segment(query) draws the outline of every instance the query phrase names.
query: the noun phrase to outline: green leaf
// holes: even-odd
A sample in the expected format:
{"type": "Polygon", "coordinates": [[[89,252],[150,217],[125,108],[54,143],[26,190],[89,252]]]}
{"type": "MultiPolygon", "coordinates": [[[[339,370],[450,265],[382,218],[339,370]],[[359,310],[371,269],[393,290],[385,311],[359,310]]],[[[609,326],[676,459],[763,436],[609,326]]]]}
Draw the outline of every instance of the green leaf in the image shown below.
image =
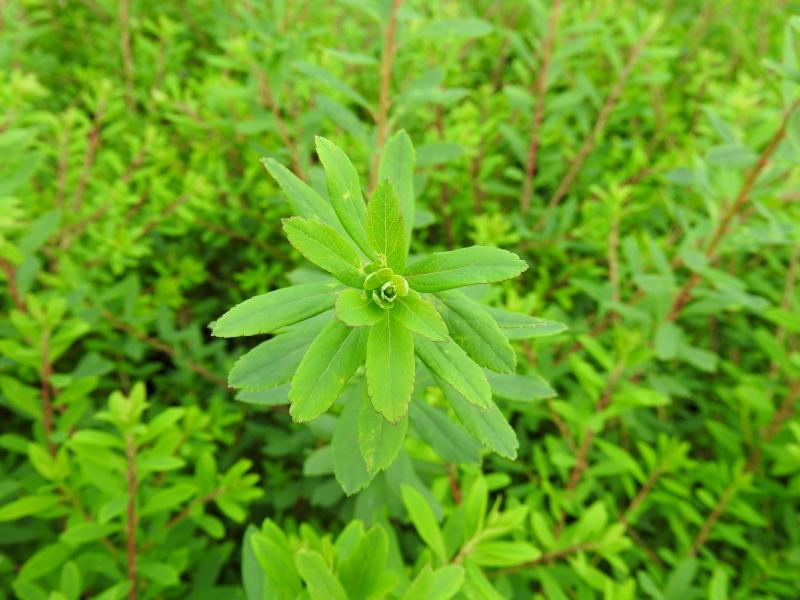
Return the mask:
{"type": "MultiPolygon", "coordinates": [[[[294,563],[292,550],[284,533],[272,520],[266,518],[260,531],[253,528],[252,532],[245,540],[245,551],[250,550],[259,567],[263,573],[262,586],[262,595],[257,597],[257,600],[264,598],[274,598],[278,600],[287,600],[296,598],[302,589],[300,576],[294,563]]],[[[250,584],[255,588],[255,580],[250,584]]]]}
{"type": "Polygon", "coordinates": [[[519,375],[515,374],[511,375],[494,373],[490,371],[485,371],[486,376],[495,397],[518,402],[529,402],[540,399],[555,397],[557,394],[544,378],[536,374],[519,375]]]}
{"type": "Polygon", "coordinates": [[[70,557],[72,550],[69,545],[61,542],[43,546],[27,559],[20,569],[16,580],[18,582],[35,580],[61,567],[66,560],[70,557]]]}
{"type": "Polygon", "coordinates": [[[370,477],[360,451],[358,427],[360,408],[360,398],[363,391],[359,388],[365,384],[359,381],[359,384],[348,389],[346,395],[344,407],[335,424],[332,441],[332,448],[335,478],[347,495],[351,495],[363,488],[369,483],[370,477]]]}
{"type": "Polygon", "coordinates": [[[375,410],[392,423],[396,423],[407,414],[414,383],[415,370],[414,357],[414,339],[410,331],[401,325],[393,313],[393,309],[385,310],[385,317],[369,329],[366,360],[366,373],[369,395],[375,410]]]}
{"type": "Polygon", "coordinates": [[[375,258],[367,238],[365,226],[366,214],[366,205],[363,198],[358,174],[352,163],[345,153],[331,141],[318,136],[315,138],[317,153],[324,167],[327,180],[329,194],[335,211],[344,228],[362,251],[371,259],[375,258]]]}
{"type": "Polygon", "coordinates": [[[260,344],[242,356],[237,360],[229,374],[228,380],[230,385],[235,388],[256,391],[275,387],[290,381],[308,347],[319,333],[320,323],[310,322],[302,327],[276,336],[260,344]]]}
{"type": "Polygon", "coordinates": [[[436,408],[423,401],[415,401],[411,403],[410,412],[412,426],[421,439],[430,445],[443,460],[454,463],[479,463],[481,446],[479,442],[459,425],[436,408]]]}
{"type": "Polygon", "coordinates": [[[436,294],[446,308],[442,311],[445,322],[452,338],[479,365],[501,373],[514,373],[516,366],[516,355],[509,342],[494,320],[482,306],[459,291],[453,290],[436,294]]]}
{"type": "Polygon", "coordinates": [[[242,391],[237,394],[235,399],[241,402],[261,406],[275,406],[286,405],[290,404],[289,397],[290,384],[286,383],[269,389],[254,391],[242,391]]]}
{"type": "Polygon", "coordinates": [[[364,354],[366,346],[366,331],[361,328],[351,328],[334,319],[327,324],[309,347],[292,379],[289,396],[291,404],[290,414],[294,420],[299,422],[313,420],[328,409],[338,397],[343,387],[364,361],[364,354]]]}
{"type": "Polygon", "coordinates": [[[54,495],[33,495],[20,498],[0,507],[0,522],[4,522],[16,520],[32,515],[49,510],[59,504],[59,498],[54,495]]]}
{"type": "Polygon", "coordinates": [[[358,423],[359,447],[371,478],[379,472],[389,467],[395,459],[404,442],[408,424],[407,416],[402,418],[398,423],[394,424],[388,421],[379,413],[373,407],[366,389],[363,389],[358,423]]]}
{"type": "Polygon", "coordinates": [[[523,340],[532,338],[552,336],[565,331],[569,328],[563,323],[532,317],[500,308],[496,308],[492,306],[484,306],[485,310],[489,313],[509,340],[523,340]]]}
{"type": "Polygon", "coordinates": [[[451,340],[444,342],[437,343],[418,336],[414,341],[415,352],[425,366],[439,379],[449,384],[460,394],[470,402],[482,408],[488,408],[491,404],[491,390],[488,382],[482,370],[465,352],[458,344],[451,340]]]}
{"type": "Polygon", "coordinates": [[[442,533],[432,509],[424,497],[415,489],[408,485],[403,485],[401,489],[403,502],[411,520],[418,534],[431,549],[439,561],[446,562],[446,551],[442,533]]]}
{"type": "Polygon", "coordinates": [[[336,229],[339,233],[346,234],[336,214],[332,205],[323,198],[314,190],[285,167],[275,160],[270,158],[262,158],[261,162],[276,181],[288,198],[293,214],[309,219],[317,219],[336,229]]]}
{"type": "Polygon", "coordinates": [[[516,566],[535,560],[541,556],[541,551],[527,542],[509,541],[483,541],[477,545],[470,554],[470,558],[476,565],[484,567],[497,568],[516,566]]]}
{"type": "Polygon", "coordinates": [[[415,160],[415,151],[410,138],[404,130],[400,130],[390,137],[383,150],[379,166],[379,181],[389,179],[399,199],[404,227],[404,237],[407,249],[411,237],[411,233],[415,218],[414,178],[415,160]]]}
{"type": "Polygon", "coordinates": [[[333,574],[322,555],[313,550],[300,549],[296,556],[296,562],[297,568],[302,578],[306,583],[311,600],[348,600],[348,596],[341,584],[333,574]]]}
{"type": "Polygon", "coordinates": [[[336,300],[335,291],[341,286],[332,282],[313,282],[288,287],[251,298],[237,305],[224,314],[220,319],[211,324],[212,335],[219,337],[230,337],[256,335],[270,333],[282,327],[302,321],[332,308],[336,300]]]}
{"type": "Polygon", "coordinates": [[[471,285],[496,282],[516,277],[527,269],[527,264],[516,255],[508,251],[493,247],[473,246],[467,248],[430,254],[416,261],[406,269],[404,274],[412,288],[419,292],[436,292],[471,285]]]}
{"type": "Polygon", "coordinates": [[[366,226],[366,231],[370,245],[387,266],[397,272],[402,272],[406,265],[407,245],[404,221],[398,197],[391,183],[387,180],[383,180],[376,188],[373,193],[367,209],[366,226]]]}
{"type": "Polygon", "coordinates": [[[460,565],[447,565],[434,570],[427,563],[408,588],[403,596],[403,600],[417,600],[421,598],[428,600],[448,600],[461,590],[465,578],[464,568],[460,565]]]}
{"type": "Polygon", "coordinates": [[[439,386],[450,403],[459,419],[468,431],[474,435],[488,448],[504,457],[515,460],[519,444],[515,432],[496,405],[491,400],[487,410],[483,410],[470,403],[450,385],[445,381],[435,378],[439,386]]]}
{"type": "Polygon", "coordinates": [[[443,341],[447,339],[448,329],[434,305],[416,292],[411,289],[406,297],[398,297],[395,301],[394,314],[398,321],[407,329],[413,333],[423,336],[434,341],[443,341]]]}
{"type": "Polygon", "coordinates": [[[354,289],[345,289],[339,295],[335,307],[335,317],[350,327],[367,326],[372,325],[378,322],[384,315],[384,311],[373,301],[371,296],[368,292],[354,289]]]}
{"type": "Polygon", "coordinates": [[[340,235],[335,229],[325,224],[300,217],[293,217],[283,220],[283,228],[291,244],[309,261],[328,272],[348,286],[359,288],[363,286],[364,276],[361,261],[356,251],[347,240],[340,235]]]}
{"type": "Polygon", "coordinates": [[[369,599],[377,589],[384,572],[388,555],[388,538],[382,526],[376,525],[363,535],[354,549],[340,565],[338,570],[340,579],[350,599],[354,600],[369,599]]]}

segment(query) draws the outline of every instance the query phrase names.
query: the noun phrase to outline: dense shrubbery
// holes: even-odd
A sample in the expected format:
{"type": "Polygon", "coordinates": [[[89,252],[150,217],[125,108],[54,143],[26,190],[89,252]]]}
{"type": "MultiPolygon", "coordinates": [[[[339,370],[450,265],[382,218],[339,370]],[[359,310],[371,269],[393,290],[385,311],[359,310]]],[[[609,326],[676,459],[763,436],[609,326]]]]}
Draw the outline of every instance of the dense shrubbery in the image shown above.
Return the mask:
{"type": "Polygon", "coordinates": [[[11,0],[0,7],[0,598],[71,600],[79,598],[549,598],[800,598],[800,422],[794,413],[800,400],[800,74],[797,2],[495,2],[488,0],[199,3],[11,0]],[[295,249],[355,290],[334,293],[302,318],[225,332],[224,312],[248,298],[284,288],[322,289],[324,275],[295,249]],[[293,377],[315,379],[321,364],[303,367],[300,357],[322,329],[332,350],[348,339],[331,398],[294,388],[293,377]],[[454,278],[464,294],[419,279],[442,252],[475,245],[493,247],[458,256],[484,278],[454,278]],[[380,205],[402,233],[394,240],[359,228],[380,205]],[[358,180],[367,206],[344,205],[358,180]],[[208,325],[220,336],[280,332],[273,338],[213,338],[208,325]],[[502,276],[480,271],[486,263],[509,261],[502,276]],[[401,325],[400,351],[387,342],[395,320],[401,325]]]}

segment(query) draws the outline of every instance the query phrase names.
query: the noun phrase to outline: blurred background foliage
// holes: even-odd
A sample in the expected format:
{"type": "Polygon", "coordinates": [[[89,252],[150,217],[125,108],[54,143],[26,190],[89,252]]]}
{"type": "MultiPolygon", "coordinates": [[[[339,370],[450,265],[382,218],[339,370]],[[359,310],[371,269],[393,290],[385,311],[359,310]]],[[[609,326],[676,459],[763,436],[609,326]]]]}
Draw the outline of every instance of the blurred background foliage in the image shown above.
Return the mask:
{"type": "Polygon", "coordinates": [[[241,542],[248,523],[259,525],[262,543],[291,546],[310,598],[326,597],[311,573],[327,564],[351,596],[430,598],[800,598],[800,422],[794,413],[800,398],[800,124],[797,1],[717,0],[567,0],[319,1],[0,0],[0,593],[2,599],[267,597],[268,560],[241,542]],[[502,402],[521,442],[517,460],[433,447],[423,433],[408,442],[385,507],[343,495],[319,449],[331,438],[333,415],[298,427],[285,411],[235,402],[224,377],[248,342],[210,339],[206,325],[239,300],[309,277],[300,256],[284,240],[279,224],[289,206],[258,161],[273,156],[324,194],[324,177],[313,150],[313,135],[325,135],[346,150],[367,182],[386,136],[403,127],[417,146],[418,229],[412,253],[481,243],[513,249],[531,265],[523,277],[493,288],[490,304],[568,323],[571,331],[550,339],[515,342],[525,373],[545,375],[555,390],[502,402]],[[366,595],[347,587],[347,557],[360,537],[386,550],[390,577],[366,595]],[[420,496],[444,526],[445,548],[418,527],[420,496]],[[133,502],[139,521],[125,519],[133,502]]]}

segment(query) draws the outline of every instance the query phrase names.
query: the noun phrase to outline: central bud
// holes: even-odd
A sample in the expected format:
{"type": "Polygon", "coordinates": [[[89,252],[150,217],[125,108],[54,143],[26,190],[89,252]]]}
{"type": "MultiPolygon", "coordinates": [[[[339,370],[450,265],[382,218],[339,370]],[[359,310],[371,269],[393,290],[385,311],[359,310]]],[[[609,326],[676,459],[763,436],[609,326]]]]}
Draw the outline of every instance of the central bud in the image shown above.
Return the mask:
{"type": "Polygon", "coordinates": [[[384,309],[388,309],[392,308],[397,297],[403,297],[407,295],[409,291],[409,287],[407,281],[400,275],[394,273],[392,269],[384,266],[374,265],[372,269],[367,270],[368,274],[364,283],[364,289],[371,293],[373,301],[379,306],[384,309]]]}

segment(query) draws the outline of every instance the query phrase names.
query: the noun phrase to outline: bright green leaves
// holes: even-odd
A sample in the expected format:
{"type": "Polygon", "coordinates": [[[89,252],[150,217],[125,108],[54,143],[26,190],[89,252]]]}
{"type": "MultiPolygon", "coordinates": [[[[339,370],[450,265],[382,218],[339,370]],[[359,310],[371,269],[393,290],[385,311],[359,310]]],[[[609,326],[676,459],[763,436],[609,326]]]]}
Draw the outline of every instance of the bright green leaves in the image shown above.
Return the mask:
{"type": "Polygon", "coordinates": [[[319,334],[303,357],[292,380],[289,397],[291,402],[290,414],[297,421],[311,421],[327,410],[338,397],[343,387],[364,361],[365,341],[365,330],[358,328],[349,328],[334,318],[319,334]]]}
{"type": "Polygon", "coordinates": [[[311,262],[330,273],[347,285],[354,287],[359,287],[363,284],[364,276],[360,259],[355,250],[335,229],[323,223],[298,217],[292,217],[283,221],[283,227],[291,244],[306,258],[311,262]]]}
{"type": "MultiPolygon", "coordinates": [[[[295,421],[312,421],[335,405],[338,413],[330,450],[331,470],[347,495],[362,490],[383,470],[389,479],[401,472],[390,468],[402,454],[419,360],[449,401],[450,413],[427,404],[421,388],[412,417],[415,434],[451,462],[478,462],[480,443],[505,457],[516,456],[517,436],[493,401],[488,373],[499,397],[527,401],[553,394],[535,379],[515,376],[516,356],[509,340],[549,335],[562,330],[560,324],[479,304],[453,288],[496,282],[515,277],[527,269],[527,264],[515,254],[495,247],[477,246],[408,259],[415,208],[414,187],[415,151],[406,132],[398,132],[387,141],[379,161],[378,183],[366,204],[356,168],[339,146],[324,138],[316,137],[317,152],[325,172],[328,199],[272,159],[263,162],[287,196],[296,216],[282,221],[289,241],[304,257],[340,281],[302,284],[253,298],[232,309],[211,326],[215,335],[225,337],[271,333],[277,334],[241,357],[230,373],[230,384],[241,389],[239,399],[264,406],[290,402],[290,414],[295,421]],[[287,327],[332,309],[333,317],[322,315],[310,326],[287,327]]],[[[305,585],[326,594],[337,594],[313,555],[302,557],[305,585]]],[[[445,554],[440,542],[429,540],[438,559],[445,554]]],[[[417,503],[405,492],[407,502],[417,503]]]]}
{"type": "Polygon", "coordinates": [[[432,509],[423,495],[410,486],[406,485],[402,487],[403,503],[418,534],[433,552],[437,559],[441,562],[446,562],[446,551],[443,535],[432,509]]]}
{"type": "Polygon", "coordinates": [[[412,288],[420,292],[435,292],[477,284],[496,282],[516,277],[527,269],[527,264],[514,254],[498,248],[481,246],[474,246],[466,248],[430,254],[423,257],[412,264],[404,273],[412,288]]]}
{"type": "Polygon", "coordinates": [[[389,180],[384,180],[377,187],[373,193],[367,210],[366,223],[366,232],[370,245],[384,265],[401,274],[406,264],[407,247],[404,220],[397,194],[389,180]]]}
{"type": "Polygon", "coordinates": [[[386,420],[395,423],[406,415],[414,384],[414,343],[413,334],[401,324],[394,315],[394,311],[385,311],[385,317],[370,328],[367,345],[366,374],[369,393],[373,406],[386,420]]]}
{"type": "Polygon", "coordinates": [[[357,171],[345,153],[337,146],[327,139],[320,137],[316,137],[316,150],[325,170],[331,202],[341,224],[362,251],[372,259],[374,254],[367,239],[365,227],[366,207],[362,194],[357,171]]]}
{"type": "Polygon", "coordinates": [[[231,309],[211,325],[212,334],[218,337],[248,336],[273,332],[282,327],[302,321],[332,308],[336,300],[335,292],[339,285],[328,282],[314,282],[289,287],[251,298],[231,309]]]}

